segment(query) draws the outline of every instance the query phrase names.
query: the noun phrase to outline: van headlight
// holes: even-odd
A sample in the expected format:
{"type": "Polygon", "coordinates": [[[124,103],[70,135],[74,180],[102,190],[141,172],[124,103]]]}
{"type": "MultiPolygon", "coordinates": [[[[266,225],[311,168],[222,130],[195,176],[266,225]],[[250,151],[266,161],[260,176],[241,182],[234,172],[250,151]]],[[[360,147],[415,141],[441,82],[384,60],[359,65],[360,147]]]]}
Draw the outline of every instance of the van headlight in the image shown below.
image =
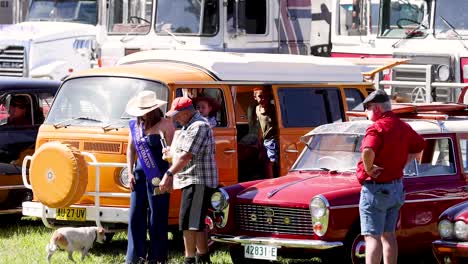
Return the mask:
{"type": "Polygon", "coordinates": [[[128,182],[128,177],[129,179],[128,172],[128,168],[126,167],[120,171],[119,177],[119,181],[122,186],[126,188],[130,188],[130,186],[128,182]]]}
{"type": "Polygon", "coordinates": [[[438,66],[436,70],[438,80],[442,82],[448,81],[450,77],[450,69],[448,65],[442,64],[438,66]]]}
{"type": "Polygon", "coordinates": [[[318,236],[322,236],[327,232],[329,219],[329,204],[327,200],[324,196],[320,195],[318,195],[311,200],[310,205],[309,204],[312,220],[312,222],[314,233],[318,235],[318,236]]]}
{"type": "Polygon", "coordinates": [[[212,194],[211,199],[211,204],[214,209],[218,211],[220,211],[224,209],[228,206],[229,201],[229,197],[227,193],[222,189],[218,189],[220,190],[212,194]]]}
{"type": "Polygon", "coordinates": [[[468,226],[464,221],[460,220],[454,223],[454,233],[456,238],[461,241],[468,241],[468,226]]]}
{"type": "Polygon", "coordinates": [[[448,239],[453,237],[453,234],[454,230],[452,222],[446,219],[443,220],[438,223],[438,230],[441,237],[441,238],[448,239]]]}

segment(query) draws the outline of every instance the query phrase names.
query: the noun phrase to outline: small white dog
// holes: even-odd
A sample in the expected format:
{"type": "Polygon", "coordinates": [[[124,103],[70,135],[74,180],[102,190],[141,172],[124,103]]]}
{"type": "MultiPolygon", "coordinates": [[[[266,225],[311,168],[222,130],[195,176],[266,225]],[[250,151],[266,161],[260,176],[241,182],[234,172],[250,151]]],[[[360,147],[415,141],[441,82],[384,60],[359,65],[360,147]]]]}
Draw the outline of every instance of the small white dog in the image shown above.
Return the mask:
{"type": "Polygon", "coordinates": [[[48,254],[47,259],[49,263],[53,254],[60,248],[61,249],[68,252],[68,258],[74,262],[73,256],[72,255],[74,251],[81,251],[82,254],[81,259],[83,261],[88,252],[95,242],[103,243],[106,238],[104,229],[100,227],[80,227],[78,228],[68,227],[56,229],[53,234],[48,245],[46,245],[46,251],[48,254]]]}

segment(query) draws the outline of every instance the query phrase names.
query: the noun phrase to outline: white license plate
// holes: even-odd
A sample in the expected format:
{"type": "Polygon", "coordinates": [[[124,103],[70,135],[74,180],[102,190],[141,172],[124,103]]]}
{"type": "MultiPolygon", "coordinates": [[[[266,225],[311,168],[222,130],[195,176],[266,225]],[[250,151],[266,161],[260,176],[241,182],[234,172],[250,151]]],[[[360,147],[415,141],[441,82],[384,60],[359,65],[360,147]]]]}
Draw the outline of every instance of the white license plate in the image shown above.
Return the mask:
{"type": "Polygon", "coordinates": [[[249,245],[245,245],[244,252],[245,258],[257,259],[270,260],[277,260],[277,247],[273,246],[263,245],[247,244],[249,245]]]}

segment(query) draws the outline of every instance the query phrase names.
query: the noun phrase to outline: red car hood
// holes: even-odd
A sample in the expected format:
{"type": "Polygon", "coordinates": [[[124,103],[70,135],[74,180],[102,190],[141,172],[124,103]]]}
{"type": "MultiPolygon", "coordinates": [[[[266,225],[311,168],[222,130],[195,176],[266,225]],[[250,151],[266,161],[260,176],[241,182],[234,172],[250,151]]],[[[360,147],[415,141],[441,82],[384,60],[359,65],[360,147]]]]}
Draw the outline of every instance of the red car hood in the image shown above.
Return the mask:
{"type": "Polygon", "coordinates": [[[354,173],[347,172],[343,173],[331,171],[332,172],[298,172],[294,171],[285,176],[269,180],[265,180],[246,189],[237,195],[237,200],[242,203],[249,203],[269,205],[276,205],[296,207],[308,207],[311,200],[314,196],[321,194],[326,198],[332,206],[341,205],[358,204],[361,186],[358,182],[354,173]]]}

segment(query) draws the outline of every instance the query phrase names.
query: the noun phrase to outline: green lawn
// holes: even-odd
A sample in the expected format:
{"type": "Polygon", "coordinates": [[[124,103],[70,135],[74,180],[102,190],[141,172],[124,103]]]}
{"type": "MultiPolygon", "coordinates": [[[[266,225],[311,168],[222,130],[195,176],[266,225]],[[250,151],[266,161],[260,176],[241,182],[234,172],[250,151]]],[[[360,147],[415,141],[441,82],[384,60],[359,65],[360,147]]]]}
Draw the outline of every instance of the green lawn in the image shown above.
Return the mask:
{"type": "MultiPolygon", "coordinates": [[[[40,220],[28,218],[23,218],[22,220],[12,223],[6,223],[2,220],[0,226],[0,263],[17,264],[47,263],[45,247],[48,243],[53,230],[44,227],[40,220]]],[[[77,252],[74,253],[74,258],[77,263],[124,263],[127,244],[127,237],[125,232],[121,232],[116,234],[111,242],[104,244],[96,243],[90,252],[90,255],[86,257],[84,262],[80,262],[81,253],[77,252]]],[[[171,246],[170,255],[170,264],[183,263],[183,245],[179,245],[180,241],[171,246]]],[[[215,251],[212,257],[213,263],[231,263],[229,255],[226,250],[220,250],[215,251]]],[[[57,251],[52,258],[52,263],[72,263],[68,259],[66,253],[62,251],[57,251]]]]}
{"type": "MultiPolygon", "coordinates": [[[[29,218],[24,218],[19,221],[5,223],[5,216],[0,216],[0,264],[24,264],[47,263],[45,247],[48,243],[53,230],[46,228],[39,219],[29,218]]],[[[127,237],[125,232],[121,232],[116,234],[111,242],[104,244],[96,243],[83,263],[80,261],[81,253],[77,252],[74,253],[74,258],[77,263],[99,264],[104,263],[124,263],[127,244],[127,237]]],[[[170,254],[170,264],[179,264],[183,262],[183,246],[180,240],[176,242],[171,242],[170,254]]],[[[230,264],[231,262],[228,251],[225,247],[221,247],[211,254],[211,259],[214,264],[230,264]]],[[[52,258],[52,263],[73,263],[67,259],[67,253],[62,251],[57,251],[52,258]]],[[[286,264],[292,263],[311,263],[311,262],[283,260],[279,262],[286,264]]]]}
{"type": "MultiPolygon", "coordinates": [[[[29,218],[23,217],[23,220],[5,223],[6,216],[0,215],[0,264],[26,264],[47,263],[45,247],[48,243],[53,230],[46,228],[39,219],[29,218]]],[[[116,234],[111,242],[104,244],[96,243],[91,250],[89,255],[84,262],[80,261],[81,254],[78,252],[74,252],[74,258],[77,263],[101,264],[108,263],[112,264],[116,263],[121,264],[125,262],[125,256],[127,244],[127,239],[125,231],[116,234]]],[[[170,248],[170,264],[179,264],[183,262],[183,248],[182,241],[171,241],[170,248]]],[[[230,258],[227,248],[223,247],[219,247],[211,254],[211,260],[213,264],[232,264],[230,258]]],[[[277,263],[286,264],[291,264],[320,263],[320,259],[316,258],[308,260],[303,260],[281,259],[277,263]]],[[[62,251],[57,251],[52,258],[52,263],[73,263],[67,259],[67,253],[62,251]]],[[[409,261],[400,259],[399,263],[409,263],[413,264],[417,263],[432,264],[434,260],[427,261],[417,258],[409,261]]]]}

